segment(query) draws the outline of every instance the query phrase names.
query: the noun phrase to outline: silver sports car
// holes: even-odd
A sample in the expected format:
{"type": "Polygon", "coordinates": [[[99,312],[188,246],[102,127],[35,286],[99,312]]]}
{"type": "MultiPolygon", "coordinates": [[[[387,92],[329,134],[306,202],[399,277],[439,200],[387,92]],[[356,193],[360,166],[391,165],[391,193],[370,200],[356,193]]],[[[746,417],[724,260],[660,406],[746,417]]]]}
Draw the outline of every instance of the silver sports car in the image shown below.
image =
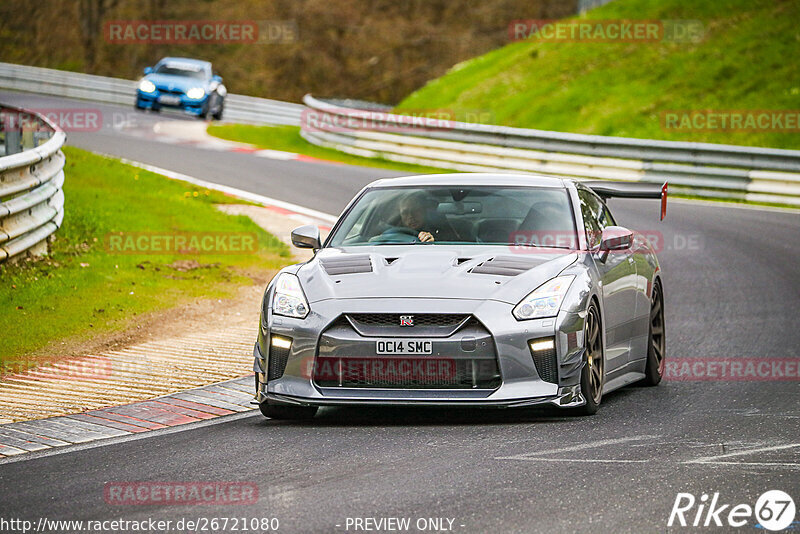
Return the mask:
{"type": "Polygon", "coordinates": [[[666,209],[666,185],[613,182],[584,182],[545,176],[498,174],[448,174],[385,179],[370,183],[349,203],[322,245],[316,225],[297,228],[291,235],[295,246],[315,249],[312,260],[284,268],[266,287],[254,357],[256,399],[264,415],[271,418],[312,418],[319,406],[364,405],[411,405],[513,407],[549,403],[582,414],[595,414],[604,394],[633,382],[656,386],[664,373],[665,341],[662,275],[655,252],[643,235],[619,226],[605,202],[609,197],[660,198],[662,219],[666,209]]]}

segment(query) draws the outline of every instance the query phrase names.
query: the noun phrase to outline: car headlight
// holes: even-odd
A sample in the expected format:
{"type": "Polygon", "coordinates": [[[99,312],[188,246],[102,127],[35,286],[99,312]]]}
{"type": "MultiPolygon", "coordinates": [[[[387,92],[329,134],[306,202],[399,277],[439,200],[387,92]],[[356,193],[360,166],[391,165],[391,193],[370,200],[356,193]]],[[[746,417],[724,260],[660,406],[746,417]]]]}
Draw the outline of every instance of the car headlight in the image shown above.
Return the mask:
{"type": "Polygon", "coordinates": [[[150,81],[146,79],[142,79],[139,84],[139,90],[145,93],[152,93],[156,91],[156,86],[150,81]]]}
{"type": "Polygon", "coordinates": [[[285,316],[299,318],[305,318],[310,310],[297,276],[289,273],[282,273],[278,277],[275,283],[275,288],[272,303],[272,309],[274,314],[285,316]]]}
{"type": "Polygon", "coordinates": [[[196,87],[194,88],[190,88],[186,93],[187,97],[191,99],[200,99],[204,97],[205,96],[205,92],[203,88],[196,87]]]}
{"type": "Polygon", "coordinates": [[[574,275],[565,275],[556,277],[544,283],[519,302],[513,310],[514,317],[519,320],[553,317],[557,315],[559,311],[565,296],[571,284],[575,277],[574,275]]]}

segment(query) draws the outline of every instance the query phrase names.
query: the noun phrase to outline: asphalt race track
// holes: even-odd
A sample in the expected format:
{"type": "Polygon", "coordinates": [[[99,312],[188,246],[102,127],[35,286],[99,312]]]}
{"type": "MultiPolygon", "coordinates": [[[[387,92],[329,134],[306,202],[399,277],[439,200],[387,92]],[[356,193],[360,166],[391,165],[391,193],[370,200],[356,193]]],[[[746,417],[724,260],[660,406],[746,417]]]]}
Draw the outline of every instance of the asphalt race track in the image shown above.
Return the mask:
{"type": "MultiPolygon", "coordinates": [[[[719,504],[754,506],[760,494],[776,488],[800,497],[800,399],[796,366],[800,356],[800,214],[672,201],[665,221],[659,222],[657,201],[611,201],[620,225],[663,234],[663,249],[659,253],[665,279],[668,354],[671,359],[757,358],[794,359],[794,380],[665,381],[657,388],[628,387],[604,398],[598,415],[576,419],[554,409],[475,410],[393,409],[323,409],[311,423],[290,423],[267,420],[257,412],[145,435],[27,455],[0,463],[0,505],[4,516],[25,519],[170,519],[214,517],[278,518],[281,532],[355,532],[353,518],[411,518],[411,532],[417,532],[418,519],[445,518],[442,528],[458,532],[664,532],[678,492],[719,496],[719,504]],[[104,501],[104,484],[125,481],[246,481],[259,486],[258,504],[233,506],[117,506],[104,501]]],[[[161,142],[151,131],[155,121],[186,120],[176,115],[135,113],[127,108],[0,91],[0,102],[35,108],[86,107],[128,116],[135,121],[96,132],[68,132],[68,144],[131,159],[337,215],[359,187],[375,179],[402,173],[332,164],[275,160],[161,142]]],[[[757,523],[753,518],[740,530],[727,526],[714,531],[749,531],[757,523]]],[[[695,520],[696,507],[685,514],[688,521],[695,520]]],[[[69,218],[68,173],[66,211],[69,218]]]]}

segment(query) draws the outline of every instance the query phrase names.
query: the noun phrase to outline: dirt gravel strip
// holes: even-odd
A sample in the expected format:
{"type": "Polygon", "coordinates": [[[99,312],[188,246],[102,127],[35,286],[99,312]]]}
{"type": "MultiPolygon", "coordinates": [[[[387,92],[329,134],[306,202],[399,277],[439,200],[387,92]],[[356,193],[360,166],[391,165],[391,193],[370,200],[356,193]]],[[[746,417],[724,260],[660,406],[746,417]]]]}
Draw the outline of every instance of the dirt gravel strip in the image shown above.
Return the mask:
{"type": "MultiPolygon", "coordinates": [[[[124,348],[108,350],[95,355],[84,356],[42,366],[32,371],[6,376],[0,383],[0,422],[5,423],[71,414],[178,392],[191,387],[240,377],[251,369],[252,353],[256,327],[248,317],[237,325],[224,324],[212,330],[139,343],[124,348]]],[[[256,302],[254,316],[259,307],[256,302]]]]}

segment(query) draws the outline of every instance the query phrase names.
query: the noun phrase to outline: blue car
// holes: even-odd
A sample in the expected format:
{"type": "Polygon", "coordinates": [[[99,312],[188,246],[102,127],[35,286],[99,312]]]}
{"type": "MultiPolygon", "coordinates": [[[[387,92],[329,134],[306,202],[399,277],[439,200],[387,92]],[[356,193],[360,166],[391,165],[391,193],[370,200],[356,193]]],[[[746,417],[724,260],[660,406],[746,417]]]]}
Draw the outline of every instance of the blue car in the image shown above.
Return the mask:
{"type": "Polygon", "coordinates": [[[137,109],[159,111],[163,108],[174,108],[204,119],[210,116],[218,120],[222,118],[227,91],[220,76],[214,74],[210,62],[185,58],[165,57],[153,67],[144,68],[145,76],[139,81],[135,106],[137,109]]]}

